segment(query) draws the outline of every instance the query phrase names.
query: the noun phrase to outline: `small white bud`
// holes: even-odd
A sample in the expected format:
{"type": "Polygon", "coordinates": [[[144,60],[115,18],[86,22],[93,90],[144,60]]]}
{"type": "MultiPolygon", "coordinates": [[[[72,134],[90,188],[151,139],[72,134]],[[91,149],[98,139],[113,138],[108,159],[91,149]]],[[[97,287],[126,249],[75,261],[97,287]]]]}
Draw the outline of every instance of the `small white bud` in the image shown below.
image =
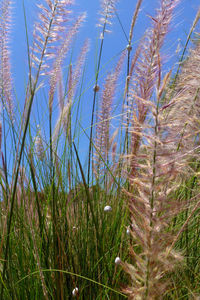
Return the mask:
{"type": "Polygon", "coordinates": [[[77,287],[73,289],[72,293],[73,297],[74,297],[78,295],[78,288],[77,287]]]}
{"type": "Polygon", "coordinates": [[[126,232],[128,236],[129,234],[130,236],[130,228],[127,228],[126,232]]]}
{"type": "Polygon", "coordinates": [[[121,261],[120,257],[116,257],[115,260],[115,264],[118,265],[122,262],[121,261]]]}
{"type": "Polygon", "coordinates": [[[104,207],[104,211],[107,212],[112,211],[112,210],[111,206],[108,206],[108,205],[104,207]]]}

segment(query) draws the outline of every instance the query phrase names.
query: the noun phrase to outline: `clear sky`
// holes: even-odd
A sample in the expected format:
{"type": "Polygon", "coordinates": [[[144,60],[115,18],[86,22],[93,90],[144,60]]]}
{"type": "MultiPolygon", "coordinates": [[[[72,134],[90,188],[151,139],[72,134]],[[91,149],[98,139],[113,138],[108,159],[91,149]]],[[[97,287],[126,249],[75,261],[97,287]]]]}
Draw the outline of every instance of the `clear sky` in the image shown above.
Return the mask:
{"type": "MultiPolygon", "coordinates": [[[[82,115],[85,128],[89,126],[89,121],[91,117],[91,113],[93,94],[92,88],[95,71],[95,63],[96,57],[95,50],[100,42],[98,38],[99,34],[99,30],[96,26],[99,18],[100,0],[76,0],[73,9],[75,17],[81,12],[86,11],[87,15],[86,21],[81,29],[74,47],[74,62],[81,46],[86,38],[90,37],[90,51],[87,58],[85,80],[85,86],[86,90],[82,98],[82,115]]],[[[13,0],[13,20],[11,48],[11,58],[13,78],[16,91],[19,103],[22,107],[24,101],[25,82],[27,81],[27,53],[25,32],[23,8],[23,0],[13,0]]],[[[171,68],[178,59],[185,41],[190,28],[197,12],[199,4],[199,0],[180,0],[180,3],[175,10],[174,18],[170,28],[170,31],[164,47],[163,52],[166,63],[166,68],[171,68]],[[177,46],[180,52],[176,52],[177,46]]],[[[118,21],[117,18],[113,18],[112,33],[106,35],[103,51],[102,68],[100,73],[100,77],[106,73],[112,67],[115,62],[115,56],[119,54],[127,45],[127,41],[118,21]]],[[[155,7],[158,7],[159,0],[143,0],[143,2],[140,15],[134,31],[133,42],[133,51],[150,23],[150,19],[147,15],[155,15],[155,7]]],[[[128,35],[132,16],[137,0],[122,0],[117,2],[117,12],[126,34],[128,35]]],[[[34,22],[37,18],[36,9],[36,3],[42,2],[42,0],[24,0],[27,18],[30,40],[34,22]]],[[[44,99],[37,99],[39,107],[43,105],[44,99]]],[[[37,115],[37,107],[35,104],[33,114],[37,115]]],[[[45,121],[45,113],[42,118],[43,125],[45,121]]],[[[86,142],[81,145],[87,147],[86,142]]],[[[200,26],[196,27],[200,30],[200,26]]]]}

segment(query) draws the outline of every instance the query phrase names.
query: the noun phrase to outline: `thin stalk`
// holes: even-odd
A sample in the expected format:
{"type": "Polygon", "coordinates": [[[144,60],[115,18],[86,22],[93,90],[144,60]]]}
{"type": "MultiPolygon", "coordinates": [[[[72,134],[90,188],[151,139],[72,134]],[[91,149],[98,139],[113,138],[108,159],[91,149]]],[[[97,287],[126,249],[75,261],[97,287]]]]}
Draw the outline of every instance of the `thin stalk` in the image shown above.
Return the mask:
{"type": "MultiPolygon", "coordinates": [[[[75,145],[73,141],[73,147],[74,145],[75,152],[79,166],[83,182],[88,203],[89,203],[89,207],[91,212],[92,218],[95,228],[96,237],[97,247],[99,254],[102,256],[101,246],[100,241],[101,241],[101,237],[99,232],[99,228],[98,219],[96,219],[92,202],[90,195],[89,189],[87,184],[85,178],[83,170],[78,153],[75,145]]],[[[106,261],[105,264],[106,271],[108,275],[108,278],[112,278],[110,276],[110,272],[108,268],[108,262],[106,261]]],[[[104,260],[106,260],[108,259],[104,256],[104,260]]]]}
{"type": "Polygon", "coordinates": [[[6,141],[5,124],[5,113],[3,109],[3,130],[4,146],[4,158],[3,165],[5,177],[6,189],[5,188],[6,192],[6,205],[8,205],[9,188],[8,180],[7,163],[7,152],[6,141]]]}
{"type": "MultiPolygon", "coordinates": [[[[130,67],[131,56],[132,46],[133,32],[136,22],[139,12],[141,5],[143,0],[138,0],[132,19],[132,20],[129,33],[129,37],[128,38],[126,34],[123,29],[123,31],[128,42],[127,49],[128,54],[127,55],[127,63],[126,80],[124,92],[122,108],[122,124],[123,122],[124,115],[125,105],[124,107],[125,101],[128,108],[129,104],[129,93],[130,77],[132,76],[133,70],[134,67],[138,57],[139,51],[137,50],[135,54],[131,68],[130,67]]],[[[128,156],[129,150],[129,131],[130,115],[128,111],[127,110],[126,116],[127,120],[125,136],[123,144],[124,144],[122,152],[123,154],[127,153],[128,156]]],[[[121,132],[120,140],[122,140],[122,129],[121,132]]],[[[123,143],[120,143],[120,154],[121,152],[121,144],[123,143]]],[[[121,23],[119,19],[118,17],[118,19],[121,25],[121,23]]],[[[121,166],[121,161],[120,164],[121,166]]],[[[120,178],[120,173],[119,176],[120,178]]]]}
{"type": "Polygon", "coordinates": [[[30,89],[32,89],[32,85],[31,70],[31,66],[30,51],[29,43],[28,30],[27,22],[26,13],[24,2],[24,0],[23,1],[23,10],[24,18],[25,26],[26,36],[27,50],[28,58],[29,74],[29,79],[30,89]]]}
{"type": "MultiPolygon", "coordinates": [[[[3,267],[2,278],[4,282],[7,265],[8,255],[10,236],[11,226],[13,213],[14,203],[17,188],[17,184],[21,162],[22,156],[24,149],[27,131],[29,123],[32,106],[39,77],[41,68],[43,63],[43,60],[49,37],[49,34],[48,34],[47,35],[42,52],[40,61],[37,72],[35,81],[33,85],[33,89],[30,89],[30,96],[27,103],[28,106],[27,115],[25,122],[24,130],[23,132],[21,146],[20,145],[20,141],[18,146],[19,152],[19,158],[18,156],[18,152],[17,150],[16,160],[16,164],[14,168],[16,170],[13,174],[14,176],[14,180],[12,193],[11,198],[11,203],[10,212],[7,223],[7,234],[5,252],[5,259],[3,265],[3,267]]],[[[3,300],[3,296],[4,286],[2,283],[1,288],[1,292],[0,299],[3,300]]],[[[50,32],[51,27],[53,20],[51,19],[48,30],[48,33],[51,33],[50,32]]],[[[22,122],[22,126],[23,128],[23,124],[22,122]]]]}
{"type": "MultiPolygon", "coordinates": [[[[20,166],[23,152],[25,143],[26,135],[28,127],[30,116],[34,95],[32,92],[31,94],[26,122],[22,139],[22,143],[20,148],[19,157],[17,160],[16,172],[15,175],[14,180],[13,189],[11,197],[11,204],[10,213],[8,218],[7,227],[7,234],[5,251],[5,255],[3,267],[3,272],[2,277],[4,282],[6,269],[7,267],[8,254],[10,235],[11,225],[13,213],[14,203],[15,196],[17,187],[17,183],[18,179],[20,166]]],[[[0,299],[3,300],[3,296],[4,286],[2,283],[1,291],[1,295],[0,299]]]]}
{"type": "Polygon", "coordinates": [[[100,49],[99,54],[97,69],[95,76],[95,82],[93,99],[92,112],[91,122],[90,129],[89,147],[89,154],[88,165],[88,169],[87,182],[89,186],[90,178],[90,171],[92,146],[93,132],[94,118],[94,114],[96,102],[96,97],[98,90],[97,91],[98,85],[98,81],[100,68],[102,53],[103,49],[104,37],[106,28],[106,24],[107,16],[106,14],[105,22],[103,26],[101,41],[100,49]]]}
{"type": "Polygon", "coordinates": [[[34,174],[34,170],[32,161],[32,157],[30,157],[29,163],[31,175],[32,180],[33,184],[34,190],[36,201],[37,208],[39,220],[39,224],[41,237],[43,236],[43,230],[44,222],[44,218],[43,218],[40,206],[38,194],[37,186],[34,174]]]}
{"type": "MultiPolygon", "coordinates": [[[[143,0],[138,0],[135,11],[133,16],[129,34],[129,36],[127,48],[128,53],[127,58],[127,74],[125,92],[125,98],[127,99],[126,104],[128,108],[129,106],[129,94],[130,72],[130,59],[132,47],[131,44],[132,44],[133,32],[139,12],[141,5],[143,0]]],[[[128,134],[129,130],[129,113],[127,110],[127,120],[125,140],[126,148],[126,152],[128,156],[129,150],[129,138],[128,134]]]]}
{"type": "MultiPolygon", "coordinates": [[[[54,263],[55,268],[57,268],[59,265],[58,258],[59,260],[59,251],[58,246],[57,229],[58,231],[57,224],[57,206],[55,196],[55,168],[53,158],[52,129],[52,107],[50,107],[49,112],[49,141],[50,147],[49,145],[50,153],[50,184],[52,191],[52,206],[53,226],[53,235],[54,263]]],[[[57,287],[55,293],[56,291],[56,296],[59,300],[60,298],[60,278],[59,274],[56,274],[56,285],[57,287]]]]}

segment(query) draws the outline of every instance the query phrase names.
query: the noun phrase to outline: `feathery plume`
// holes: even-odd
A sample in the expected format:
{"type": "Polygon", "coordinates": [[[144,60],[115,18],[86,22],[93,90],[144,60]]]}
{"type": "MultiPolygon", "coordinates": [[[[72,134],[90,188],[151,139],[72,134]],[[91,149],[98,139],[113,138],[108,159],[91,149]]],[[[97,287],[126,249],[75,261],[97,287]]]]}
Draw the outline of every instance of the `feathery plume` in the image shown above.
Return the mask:
{"type": "Polygon", "coordinates": [[[11,20],[11,9],[12,1],[6,0],[2,0],[0,6],[0,17],[1,15],[0,24],[0,52],[1,57],[0,68],[1,75],[0,73],[1,89],[1,98],[3,105],[3,107],[5,107],[10,118],[13,125],[14,119],[14,111],[13,113],[14,108],[12,90],[12,84],[11,71],[10,62],[9,41],[10,28],[11,20]]]}
{"type": "Polygon", "coordinates": [[[81,76],[82,68],[84,64],[88,50],[89,50],[89,40],[86,40],[81,50],[80,54],[76,63],[76,67],[73,73],[72,66],[70,63],[69,70],[68,85],[67,98],[62,100],[62,107],[60,104],[60,112],[55,128],[53,138],[54,149],[56,146],[58,137],[61,132],[62,128],[63,128],[65,133],[67,133],[69,123],[71,107],[72,105],[75,92],[78,83],[81,76]]]}
{"type": "Polygon", "coordinates": [[[129,299],[158,299],[171,283],[166,274],[172,271],[182,260],[182,256],[171,248],[173,241],[173,236],[168,229],[171,221],[184,207],[184,203],[181,204],[177,199],[171,199],[170,195],[177,187],[177,182],[178,176],[184,173],[186,166],[185,161],[186,157],[181,155],[173,148],[174,141],[170,139],[167,144],[163,142],[161,131],[166,129],[166,123],[161,110],[159,107],[167,82],[170,72],[164,78],[162,87],[159,83],[161,78],[158,78],[158,84],[156,92],[156,99],[155,103],[149,101],[144,105],[148,106],[148,112],[152,122],[146,126],[142,136],[140,148],[135,159],[136,166],[138,171],[129,180],[131,186],[130,191],[125,191],[129,200],[129,204],[131,224],[129,229],[131,237],[131,254],[134,259],[134,264],[122,263],[122,267],[131,276],[131,287],[125,288],[124,291],[129,297],[129,299]],[[137,251],[133,250],[137,247],[137,251]]]}
{"type": "MultiPolygon", "coordinates": [[[[58,139],[62,132],[62,128],[63,124],[64,126],[69,123],[69,119],[71,107],[71,104],[69,103],[67,103],[64,107],[62,111],[60,113],[57,121],[55,127],[53,135],[53,145],[54,151],[56,154],[57,142],[58,144],[58,139]]],[[[65,129],[67,129],[66,127],[65,129]]]]}
{"type": "Polygon", "coordinates": [[[119,78],[122,67],[123,62],[126,54],[124,50],[113,72],[109,73],[106,78],[103,91],[101,97],[101,106],[99,115],[97,117],[96,140],[96,147],[97,151],[96,156],[98,157],[97,160],[97,164],[96,171],[98,175],[99,173],[101,167],[105,164],[101,161],[103,157],[103,161],[107,162],[110,145],[109,139],[110,137],[110,123],[112,104],[113,99],[116,91],[118,78],[119,78]],[[99,154],[97,153],[101,153],[101,158],[99,158],[99,154]]]}
{"type": "Polygon", "coordinates": [[[60,110],[62,111],[64,107],[64,93],[63,78],[62,70],[61,67],[59,71],[58,69],[58,101],[60,110]]]}
{"type": "Polygon", "coordinates": [[[200,111],[200,72],[199,68],[200,60],[200,41],[196,40],[194,48],[190,50],[187,58],[181,67],[181,72],[178,76],[175,87],[173,93],[173,99],[170,99],[171,90],[170,89],[166,96],[167,100],[167,104],[162,108],[165,114],[166,120],[166,124],[174,124],[171,127],[169,125],[164,133],[166,143],[169,139],[173,139],[178,151],[187,152],[199,145],[199,139],[200,129],[199,125],[200,111]]]}
{"type": "Polygon", "coordinates": [[[130,28],[129,37],[129,46],[131,46],[131,43],[133,35],[133,30],[135,26],[136,21],[138,16],[141,5],[143,0],[138,0],[135,10],[132,20],[130,28]]]}
{"type": "Polygon", "coordinates": [[[169,0],[161,0],[161,4],[156,17],[151,17],[153,24],[153,28],[147,31],[142,42],[140,46],[140,55],[136,63],[135,68],[135,72],[132,78],[132,87],[130,90],[130,102],[137,107],[130,107],[132,113],[133,125],[131,136],[131,154],[132,158],[131,165],[131,174],[134,175],[136,168],[134,161],[134,158],[137,154],[140,144],[143,123],[144,123],[148,113],[149,104],[145,105],[150,99],[153,93],[157,80],[159,68],[159,57],[158,55],[163,44],[165,36],[168,33],[169,25],[172,19],[173,14],[173,10],[179,1],[177,0],[173,1],[169,0]]]}
{"type": "Polygon", "coordinates": [[[34,143],[36,156],[42,161],[45,157],[45,152],[43,143],[41,133],[41,129],[39,129],[35,138],[34,143]]]}
{"type": "Polygon", "coordinates": [[[81,16],[79,16],[74,25],[72,25],[68,31],[68,32],[65,39],[58,50],[56,54],[56,58],[53,63],[53,67],[50,73],[50,81],[49,100],[49,106],[50,112],[52,109],[53,99],[55,92],[59,76],[60,69],[63,61],[68,51],[73,38],[77,32],[84,20],[86,16],[84,12],[81,16]]]}
{"type": "Polygon", "coordinates": [[[72,91],[72,85],[73,87],[72,80],[73,82],[72,73],[73,73],[72,68],[72,64],[70,64],[69,69],[68,84],[67,99],[69,104],[71,105],[72,103],[72,93],[71,95],[72,91]]]}
{"type": "Polygon", "coordinates": [[[173,240],[173,237],[167,229],[173,217],[181,210],[180,203],[175,199],[170,199],[169,194],[177,187],[168,183],[175,182],[177,175],[182,174],[185,164],[185,156],[180,155],[173,147],[174,141],[170,139],[166,144],[163,140],[162,132],[166,130],[166,121],[160,108],[161,100],[166,89],[171,72],[165,76],[161,85],[161,66],[160,51],[171,20],[174,7],[178,1],[161,0],[161,7],[158,11],[156,17],[152,19],[154,25],[152,29],[147,32],[142,45],[139,59],[136,63],[135,70],[132,80],[132,86],[130,93],[135,106],[130,108],[132,115],[132,126],[131,131],[132,139],[130,159],[131,159],[130,174],[128,174],[130,189],[125,192],[129,200],[130,217],[131,221],[130,229],[131,241],[131,253],[134,259],[134,264],[122,263],[121,264],[125,271],[130,275],[132,285],[123,291],[132,299],[158,299],[170,283],[166,277],[167,273],[174,269],[178,262],[182,259],[180,254],[172,250],[168,251],[173,240]],[[155,101],[150,100],[153,94],[155,101]],[[147,120],[147,113],[149,121],[147,120]]]}
{"type": "Polygon", "coordinates": [[[89,50],[89,40],[87,39],[84,43],[84,44],[80,52],[79,56],[75,65],[77,65],[76,66],[73,73],[71,69],[72,75],[70,88],[69,86],[67,96],[69,102],[71,102],[73,98],[74,97],[78,82],[79,82],[82,71],[82,69],[86,59],[86,56],[89,50]]]}
{"type": "Polygon", "coordinates": [[[102,33],[100,37],[101,38],[103,38],[103,36],[105,32],[106,32],[110,33],[111,31],[104,27],[107,25],[111,25],[112,24],[111,20],[113,17],[113,15],[117,1],[118,0],[101,0],[101,9],[100,13],[101,17],[99,20],[99,23],[96,25],[99,27],[103,27],[104,31],[103,35],[102,33]]]}
{"type": "Polygon", "coordinates": [[[31,57],[31,70],[33,67],[37,69],[37,73],[36,78],[42,70],[45,75],[49,67],[49,63],[46,62],[49,60],[55,58],[56,54],[55,51],[57,42],[63,39],[63,35],[66,29],[66,25],[69,19],[71,12],[70,7],[74,1],[70,0],[58,0],[54,1],[50,0],[44,0],[45,5],[41,4],[37,5],[40,10],[38,17],[39,21],[35,23],[34,27],[33,38],[34,38],[31,57]]]}

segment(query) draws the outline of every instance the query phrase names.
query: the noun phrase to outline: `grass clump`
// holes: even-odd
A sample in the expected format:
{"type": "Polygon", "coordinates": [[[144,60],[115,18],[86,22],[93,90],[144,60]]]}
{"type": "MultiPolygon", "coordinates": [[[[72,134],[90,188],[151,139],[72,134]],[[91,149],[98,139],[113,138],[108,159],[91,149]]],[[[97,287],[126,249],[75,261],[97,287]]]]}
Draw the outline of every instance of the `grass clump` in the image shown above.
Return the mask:
{"type": "Polygon", "coordinates": [[[38,2],[38,13],[30,39],[25,7],[23,5],[26,34],[28,65],[28,72],[23,111],[17,119],[17,97],[14,93],[9,54],[9,36],[12,25],[11,16],[12,1],[2,0],[0,6],[0,72],[2,111],[0,130],[1,157],[0,182],[1,189],[0,218],[1,237],[0,244],[0,280],[1,284],[0,299],[107,299],[198,299],[199,295],[199,184],[199,85],[200,81],[199,64],[199,43],[198,35],[192,48],[186,52],[200,17],[198,12],[191,28],[176,71],[167,71],[162,56],[162,50],[178,1],[160,0],[158,9],[150,19],[152,23],[133,52],[134,32],[143,2],[137,1],[130,25],[129,35],[127,35],[117,10],[117,1],[101,0],[99,46],[94,80],[90,84],[92,92],[89,103],[91,110],[87,129],[81,121],[81,106],[87,91],[85,80],[90,42],[87,38],[81,47],[74,65],[73,45],[86,18],[85,12],[77,16],[73,10],[73,0],[42,0],[38,2]],[[112,28],[113,17],[117,18],[127,40],[110,72],[106,72],[103,85],[101,74],[103,67],[104,42],[112,28]],[[41,105],[34,122],[35,102],[46,98],[46,108],[41,105]]]}

